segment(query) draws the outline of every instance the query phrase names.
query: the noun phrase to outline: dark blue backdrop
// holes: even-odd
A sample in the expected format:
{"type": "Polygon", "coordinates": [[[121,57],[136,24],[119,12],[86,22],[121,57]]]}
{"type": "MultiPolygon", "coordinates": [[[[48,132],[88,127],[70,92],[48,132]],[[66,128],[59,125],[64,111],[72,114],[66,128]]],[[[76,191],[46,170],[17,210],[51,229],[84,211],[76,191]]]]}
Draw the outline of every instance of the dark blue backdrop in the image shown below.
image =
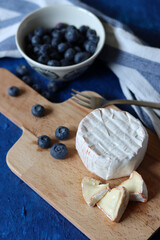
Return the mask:
{"type": "MultiPolygon", "coordinates": [[[[18,178],[10,171],[6,164],[6,153],[22,134],[21,130],[0,113],[0,239],[11,239],[20,240],[25,239],[56,240],[56,239],[85,240],[88,238],[84,235],[69,222],[47,203],[18,178]]],[[[159,15],[160,4],[160,0],[146,0],[116,0],[112,1],[108,0],[84,0],[84,2],[90,4],[108,15],[121,21],[130,27],[135,33],[137,35],[151,45],[156,47],[160,47],[160,29],[159,25],[160,21],[160,13],[159,15]]],[[[52,96],[52,100],[55,102],[62,102],[70,97],[71,88],[74,88],[78,90],[91,90],[96,91],[109,99],[116,98],[124,98],[119,85],[118,80],[114,74],[100,61],[98,59],[93,65],[83,76],[76,80],[63,85],[60,91],[52,96]]],[[[17,66],[22,63],[26,64],[25,59],[2,58],[4,59],[0,59],[0,67],[6,68],[14,73],[17,66]]],[[[42,77],[30,69],[30,73],[34,80],[36,82],[40,84],[42,88],[47,89],[46,87],[48,79],[42,77]]],[[[135,114],[131,107],[122,106],[122,109],[127,110],[134,115],[135,114]]],[[[156,239],[160,239],[158,235],[156,239]]]]}

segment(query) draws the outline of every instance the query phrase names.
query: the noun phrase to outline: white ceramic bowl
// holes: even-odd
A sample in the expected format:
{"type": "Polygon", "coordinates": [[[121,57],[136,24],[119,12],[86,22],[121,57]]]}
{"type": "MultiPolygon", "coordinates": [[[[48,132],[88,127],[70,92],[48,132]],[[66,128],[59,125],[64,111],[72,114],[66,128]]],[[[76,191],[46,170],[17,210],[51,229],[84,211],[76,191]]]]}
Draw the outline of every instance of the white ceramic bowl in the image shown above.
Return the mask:
{"type": "Polygon", "coordinates": [[[19,50],[22,55],[30,65],[34,69],[41,74],[51,79],[58,81],[67,81],[72,80],[79,76],[91,65],[102,49],[105,41],[105,32],[102,24],[96,16],[90,12],[82,8],[71,5],[50,5],[52,6],[45,7],[35,11],[27,16],[20,24],[17,31],[16,38],[16,43],[19,50]],[[58,67],[50,66],[39,63],[27,56],[24,50],[25,48],[25,38],[29,33],[33,32],[34,29],[39,26],[43,26],[45,28],[52,28],[59,22],[65,23],[79,27],[82,25],[86,25],[95,30],[100,39],[99,40],[96,51],[90,58],[85,61],[78,64],[62,67],[58,67]]]}

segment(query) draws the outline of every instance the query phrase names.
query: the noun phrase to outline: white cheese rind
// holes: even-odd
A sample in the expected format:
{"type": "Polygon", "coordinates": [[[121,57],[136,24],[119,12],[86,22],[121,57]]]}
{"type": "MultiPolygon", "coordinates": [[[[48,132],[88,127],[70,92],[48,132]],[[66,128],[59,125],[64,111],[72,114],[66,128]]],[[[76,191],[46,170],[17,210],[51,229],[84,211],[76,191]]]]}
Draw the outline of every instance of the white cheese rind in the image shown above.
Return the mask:
{"type": "Polygon", "coordinates": [[[86,202],[89,206],[95,206],[96,203],[106,194],[109,189],[109,184],[101,184],[101,182],[95,179],[87,177],[84,177],[81,184],[82,188],[82,191],[83,197],[86,202]]]}
{"type": "Polygon", "coordinates": [[[129,198],[129,194],[127,190],[123,187],[117,187],[119,188],[114,188],[106,193],[106,194],[97,204],[98,208],[103,211],[106,216],[112,221],[115,222],[119,222],[128,204],[129,198]]]}
{"type": "Polygon", "coordinates": [[[100,108],[93,111],[84,118],[80,123],[77,131],[76,138],[76,148],[81,159],[84,164],[88,170],[102,178],[106,180],[117,178],[125,176],[129,176],[131,172],[137,168],[143,159],[147,148],[148,140],[148,136],[147,132],[143,126],[140,121],[127,112],[117,111],[111,108],[107,109],[103,108],[100,108]]]}
{"type": "Polygon", "coordinates": [[[134,171],[133,171],[128,179],[120,184],[119,186],[124,186],[128,191],[130,196],[130,200],[132,201],[136,201],[145,202],[148,200],[148,192],[147,187],[142,177],[138,172],[134,171]]]}

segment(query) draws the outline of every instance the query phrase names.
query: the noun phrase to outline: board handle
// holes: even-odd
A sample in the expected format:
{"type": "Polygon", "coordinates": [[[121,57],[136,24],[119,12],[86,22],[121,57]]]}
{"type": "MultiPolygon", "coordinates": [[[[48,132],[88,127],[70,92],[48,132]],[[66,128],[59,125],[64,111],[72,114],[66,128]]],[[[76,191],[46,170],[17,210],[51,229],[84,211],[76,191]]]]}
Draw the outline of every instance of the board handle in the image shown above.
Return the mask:
{"type": "Polygon", "coordinates": [[[25,128],[31,132],[35,135],[37,135],[38,129],[39,127],[40,129],[43,124],[44,126],[44,122],[48,117],[52,117],[52,110],[54,107],[54,103],[50,102],[30,87],[17,77],[7,70],[1,67],[0,72],[0,112],[1,112],[12,121],[21,128],[25,128]],[[32,115],[31,110],[33,105],[35,105],[36,104],[40,104],[45,107],[45,113],[46,113],[44,117],[38,119],[32,115]],[[12,97],[8,95],[8,88],[12,86],[17,86],[20,90],[20,95],[16,97],[12,97]]]}

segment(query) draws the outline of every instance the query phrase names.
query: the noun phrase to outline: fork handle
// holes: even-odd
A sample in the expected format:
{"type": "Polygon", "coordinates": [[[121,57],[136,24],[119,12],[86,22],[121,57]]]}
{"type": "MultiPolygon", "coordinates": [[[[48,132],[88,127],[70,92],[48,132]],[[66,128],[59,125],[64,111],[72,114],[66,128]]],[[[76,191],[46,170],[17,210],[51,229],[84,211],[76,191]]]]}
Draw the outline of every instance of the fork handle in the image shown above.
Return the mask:
{"type": "Polygon", "coordinates": [[[125,104],[134,105],[146,107],[157,109],[160,109],[160,103],[149,102],[136,100],[131,100],[121,99],[118,99],[114,100],[108,101],[106,104],[105,103],[103,107],[108,105],[117,104],[125,104]]]}

